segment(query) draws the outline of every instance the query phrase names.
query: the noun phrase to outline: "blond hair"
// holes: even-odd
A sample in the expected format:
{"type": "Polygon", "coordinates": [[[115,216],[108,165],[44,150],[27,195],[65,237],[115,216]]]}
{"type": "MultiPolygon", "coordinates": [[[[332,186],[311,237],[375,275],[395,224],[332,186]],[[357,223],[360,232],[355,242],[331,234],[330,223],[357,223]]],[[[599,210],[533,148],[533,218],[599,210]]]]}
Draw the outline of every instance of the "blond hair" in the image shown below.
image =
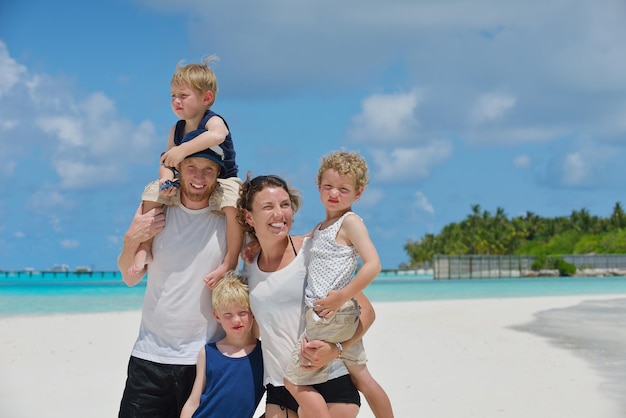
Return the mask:
{"type": "Polygon", "coordinates": [[[203,59],[202,63],[192,63],[183,65],[182,61],[177,64],[176,69],[172,77],[170,84],[171,86],[178,85],[187,85],[201,94],[211,91],[213,94],[213,101],[209,103],[209,107],[213,105],[218,91],[218,85],[216,76],[209,64],[219,59],[216,55],[212,55],[203,59]]]}
{"type": "Polygon", "coordinates": [[[341,175],[348,175],[352,177],[357,189],[364,187],[368,184],[368,167],[364,158],[357,151],[335,151],[327,155],[322,158],[319,170],[316,178],[316,182],[318,186],[320,185],[323,173],[330,169],[337,171],[341,175]]]}
{"type": "Polygon", "coordinates": [[[212,301],[213,309],[216,310],[235,303],[245,307],[249,309],[249,303],[248,286],[244,277],[236,272],[232,270],[225,273],[224,277],[216,284],[212,292],[212,301]]]}

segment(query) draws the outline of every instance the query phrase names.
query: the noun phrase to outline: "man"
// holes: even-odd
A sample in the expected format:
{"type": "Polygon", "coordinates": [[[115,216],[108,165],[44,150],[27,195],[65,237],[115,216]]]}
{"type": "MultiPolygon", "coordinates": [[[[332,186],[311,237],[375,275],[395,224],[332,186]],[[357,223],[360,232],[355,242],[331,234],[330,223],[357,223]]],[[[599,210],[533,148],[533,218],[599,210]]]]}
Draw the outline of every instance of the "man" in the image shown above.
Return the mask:
{"type": "Polygon", "coordinates": [[[204,276],[221,264],[226,253],[226,233],[225,218],[211,212],[210,200],[217,187],[217,177],[223,166],[220,156],[209,149],[190,155],[179,164],[180,205],[158,208],[143,214],[139,207],[124,238],[123,248],[118,259],[118,266],[125,283],[130,286],[137,284],[147,272],[148,277],[139,335],[131,353],[126,384],[120,407],[119,417],[179,417],[181,410],[191,391],[195,377],[197,354],[207,341],[219,340],[225,334],[212,315],[211,291],[203,282],[204,276]],[[129,271],[140,243],[153,237],[153,261],[137,273],[129,271]]]}

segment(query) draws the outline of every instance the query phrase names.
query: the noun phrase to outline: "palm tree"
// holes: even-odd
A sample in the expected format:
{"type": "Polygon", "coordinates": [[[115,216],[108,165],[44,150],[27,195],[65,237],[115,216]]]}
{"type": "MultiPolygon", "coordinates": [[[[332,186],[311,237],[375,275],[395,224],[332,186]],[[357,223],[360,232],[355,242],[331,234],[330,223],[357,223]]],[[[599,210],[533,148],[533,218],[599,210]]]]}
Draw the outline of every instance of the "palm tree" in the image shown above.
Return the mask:
{"type": "Polygon", "coordinates": [[[529,240],[534,240],[535,236],[540,229],[540,221],[541,221],[540,217],[531,211],[527,211],[524,218],[522,218],[522,224],[524,229],[526,233],[525,238],[529,240]]]}
{"type": "Polygon", "coordinates": [[[611,224],[614,228],[623,229],[626,225],[626,215],[624,211],[620,202],[616,202],[615,206],[614,206],[612,214],[610,218],[611,224]]]}

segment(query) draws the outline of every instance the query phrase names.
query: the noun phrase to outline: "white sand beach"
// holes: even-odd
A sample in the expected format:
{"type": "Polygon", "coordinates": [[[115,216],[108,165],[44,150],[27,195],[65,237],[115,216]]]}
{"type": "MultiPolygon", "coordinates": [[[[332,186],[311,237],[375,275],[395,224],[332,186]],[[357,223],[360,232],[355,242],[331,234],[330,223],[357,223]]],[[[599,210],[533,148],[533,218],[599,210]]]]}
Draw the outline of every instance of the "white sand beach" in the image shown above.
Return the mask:
{"type": "MultiPolygon", "coordinates": [[[[618,401],[609,397],[601,388],[605,379],[585,360],[539,336],[509,328],[532,321],[534,312],[576,305],[584,300],[620,298],[626,295],[582,296],[376,303],[377,320],[365,338],[370,370],[390,395],[396,417],[465,418],[561,417],[576,418],[600,417],[609,418],[625,416],[618,401]]],[[[11,317],[0,318],[0,416],[10,418],[28,418],[36,416],[71,418],[75,417],[108,418],[116,416],[125,378],[126,363],[137,333],[140,312],[11,317]]],[[[364,399],[360,417],[374,417],[364,399]]]]}

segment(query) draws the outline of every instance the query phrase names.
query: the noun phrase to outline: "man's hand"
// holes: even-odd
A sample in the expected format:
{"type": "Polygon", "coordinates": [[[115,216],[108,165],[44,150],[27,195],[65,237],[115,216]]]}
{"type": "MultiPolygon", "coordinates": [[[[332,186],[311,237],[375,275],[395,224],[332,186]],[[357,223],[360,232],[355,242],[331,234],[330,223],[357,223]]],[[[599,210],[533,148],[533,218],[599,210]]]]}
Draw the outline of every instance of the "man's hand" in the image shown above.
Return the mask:
{"type": "Polygon", "coordinates": [[[135,257],[139,252],[141,243],[149,240],[164,229],[165,223],[165,217],[162,207],[156,207],[142,215],[142,204],[140,204],[136,211],[134,216],[128,229],[124,235],[122,251],[118,257],[118,267],[122,275],[123,281],[129,286],[135,286],[142,278],[147,270],[145,264],[142,269],[133,268],[135,261],[135,257]]]}
{"type": "Polygon", "coordinates": [[[154,208],[142,215],[142,205],[139,206],[124,237],[125,242],[130,243],[135,243],[139,246],[139,243],[147,241],[163,230],[165,225],[165,216],[163,213],[163,207],[154,208]]]}

